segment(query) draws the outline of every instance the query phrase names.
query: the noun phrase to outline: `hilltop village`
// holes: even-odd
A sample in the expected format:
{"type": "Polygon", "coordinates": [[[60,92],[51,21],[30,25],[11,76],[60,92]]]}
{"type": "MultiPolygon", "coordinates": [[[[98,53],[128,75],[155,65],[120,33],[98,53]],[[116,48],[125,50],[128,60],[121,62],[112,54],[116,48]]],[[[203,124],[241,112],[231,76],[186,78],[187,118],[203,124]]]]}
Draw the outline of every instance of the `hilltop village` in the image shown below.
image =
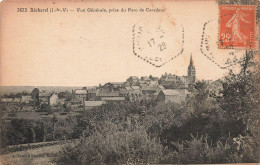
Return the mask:
{"type": "Polygon", "coordinates": [[[146,100],[150,100],[157,99],[162,102],[176,102],[181,103],[190,93],[189,88],[197,81],[196,76],[196,70],[191,55],[190,59],[190,63],[188,67],[188,72],[187,76],[179,76],[171,74],[166,73],[159,78],[152,76],[146,76],[142,77],[132,76],[128,78],[125,82],[109,82],[105,84],[90,88],[84,87],[80,89],[74,89],[71,91],[66,91],[57,93],[53,92],[49,93],[43,90],[37,88],[33,89],[31,93],[21,93],[11,96],[6,96],[1,98],[1,105],[7,107],[12,107],[13,110],[18,111],[44,111],[49,108],[53,110],[63,108],[68,108],[76,110],[84,110],[106,104],[118,102],[123,102],[127,101],[132,102],[146,100]]]}

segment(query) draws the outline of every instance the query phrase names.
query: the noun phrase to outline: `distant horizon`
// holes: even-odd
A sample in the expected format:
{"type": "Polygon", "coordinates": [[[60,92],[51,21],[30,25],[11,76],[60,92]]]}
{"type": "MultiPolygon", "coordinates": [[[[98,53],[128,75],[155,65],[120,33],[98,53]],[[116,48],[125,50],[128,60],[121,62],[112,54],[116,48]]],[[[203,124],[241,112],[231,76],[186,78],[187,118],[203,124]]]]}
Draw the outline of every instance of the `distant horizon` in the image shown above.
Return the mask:
{"type": "MultiPolygon", "coordinates": [[[[103,85],[110,82],[126,82],[126,80],[124,81],[109,81],[107,82],[99,83],[96,85],[75,85],[77,86],[69,85],[63,85],[65,86],[61,85],[60,86],[54,85],[0,85],[0,87],[72,87],[70,88],[75,87],[98,87],[99,85],[99,84],[103,85]]],[[[196,80],[203,81],[215,81],[220,79],[224,77],[220,77],[220,78],[213,80],[215,79],[198,79],[196,80]]],[[[173,74],[171,75],[174,75],[179,76],[179,75],[173,74]]],[[[142,77],[146,77],[147,76],[142,76],[142,77]]],[[[148,76],[147,77],[151,76],[150,75],[148,76]]],[[[181,76],[185,76],[183,75],[181,75],[181,76]]],[[[131,77],[130,75],[129,77],[131,77]]],[[[156,75],[155,77],[157,77],[156,75]]],[[[140,78],[139,76],[138,78],[140,78]]]]}
{"type": "MultiPolygon", "coordinates": [[[[54,92],[52,91],[59,92],[67,91],[71,92],[71,90],[75,89],[84,88],[82,87],[91,88],[97,87],[100,85],[98,84],[96,85],[91,85],[73,86],[44,86],[38,85],[40,86],[35,85],[21,86],[1,86],[0,84],[0,96],[4,95],[5,94],[17,93],[25,91],[26,92],[31,92],[34,88],[38,88],[42,90],[46,90],[46,92],[54,92]]],[[[99,84],[103,85],[110,82],[116,82],[114,81],[110,81],[102,84],[101,83],[99,84]]],[[[201,81],[217,81],[215,80],[198,80],[201,81]]],[[[126,80],[124,81],[115,81],[118,82],[126,82],[126,80]]],[[[140,76],[142,77],[137,77],[139,78],[144,77],[146,76],[140,76]]],[[[169,72],[168,74],[170,74],[169,72]]],[[[172,75],[174,75],[173,73],[172,75]]],[[[217,80],[219,80],[218,78],[217,80]]]]}

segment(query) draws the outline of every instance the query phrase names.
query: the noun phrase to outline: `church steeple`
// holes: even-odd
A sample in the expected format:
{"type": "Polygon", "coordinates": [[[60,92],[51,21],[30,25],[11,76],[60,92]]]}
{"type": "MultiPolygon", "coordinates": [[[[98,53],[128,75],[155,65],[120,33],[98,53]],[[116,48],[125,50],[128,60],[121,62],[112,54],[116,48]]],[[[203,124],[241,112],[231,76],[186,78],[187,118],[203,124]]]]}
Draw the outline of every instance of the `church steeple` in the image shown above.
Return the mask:
{"type": "Polygon", "coordinates": [[[190,66],[194,64],[193,63],[192,55],[191,53],[190,62],[190,66]]]}
{"type": "Polygon", "coordinates": [[[191,54],[189,67],[188,68],[188,77],[190,77],[191,82],[194,83],[195,83],[196,77],[196,71],[192,57],[192,54],[191,54]]]}

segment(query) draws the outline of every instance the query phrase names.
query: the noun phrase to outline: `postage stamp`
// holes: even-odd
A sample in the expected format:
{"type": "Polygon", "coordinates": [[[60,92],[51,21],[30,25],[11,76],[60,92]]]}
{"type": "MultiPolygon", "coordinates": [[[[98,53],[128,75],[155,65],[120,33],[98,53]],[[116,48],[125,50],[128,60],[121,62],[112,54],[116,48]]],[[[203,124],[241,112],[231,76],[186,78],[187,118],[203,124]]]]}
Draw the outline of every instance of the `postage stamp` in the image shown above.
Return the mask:
{"type": "Polygon", "coordinates": [[[219,14],[220,12],[219,19],[219,48],[235,48],[250,49],[254,49],[255,47],[255,28],[256,24],[255,20],[256,14],[256,6],[233,5],[220,5],[219,8],[219,14]]]}
{"type": "Polygon", "coordinates": [[[140,21],[134,25],[132,30],[133,34],[133,54],[139,58],[156,67],[160,67],[164,65],[178,56],[181,55],[184,49],[183,47],[184,41],[184,29],[182,25],[171,22],[166,19],[162,17],[157,19],[156,18],[152,19],[144,19],[140,21]]]}

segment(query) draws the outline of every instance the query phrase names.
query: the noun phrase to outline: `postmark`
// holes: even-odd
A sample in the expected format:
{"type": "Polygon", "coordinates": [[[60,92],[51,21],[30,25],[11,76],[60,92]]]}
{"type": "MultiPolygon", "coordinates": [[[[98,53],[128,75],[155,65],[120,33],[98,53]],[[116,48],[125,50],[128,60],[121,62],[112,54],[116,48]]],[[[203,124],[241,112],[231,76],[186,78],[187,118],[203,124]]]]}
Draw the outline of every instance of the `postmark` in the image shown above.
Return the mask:
{"type": "Polygon", "coordinates": [[[204,23],[203,25],[200,48],[201,52],[204,56],[215,64],[222,69],[226,69],[231,67],[235,65],[237,63],[234,63],[235,59],[237,59],[241,58],[245,54],[245,50],[243,49],[238,49],[234,47],[232,47],[232,45],[229,46],[224,49],[220,49],[219,46],[219,42],[218,35],[217,30],[218,32],[218,18],[214,18],[204,23]]]}
{"type": "Polygon", "coordinates": [[[218,35],[219,40],[218,44],[220,49],[235,48],[250,49],[254,49],[255,47],[255,34],[256,18],[255,20],[256,14],[256,6],[234,5],[220,5],[219,8],[219,37],[218,35]]]}
{"type": "Polygon", "coordinates": [[[140,21],[134,25],[132,30],[133,34],[133,54],[142,60],[156,67],[160,67],[164,65],[175,58],[183,53],[184,47],[183,49],[184,39],[184,27],[175,23],[176,22],[171,22],[166,19],[162,17],[158,18],[158,20],[156,17],[152,19],[144,19],[140,21]]]}

